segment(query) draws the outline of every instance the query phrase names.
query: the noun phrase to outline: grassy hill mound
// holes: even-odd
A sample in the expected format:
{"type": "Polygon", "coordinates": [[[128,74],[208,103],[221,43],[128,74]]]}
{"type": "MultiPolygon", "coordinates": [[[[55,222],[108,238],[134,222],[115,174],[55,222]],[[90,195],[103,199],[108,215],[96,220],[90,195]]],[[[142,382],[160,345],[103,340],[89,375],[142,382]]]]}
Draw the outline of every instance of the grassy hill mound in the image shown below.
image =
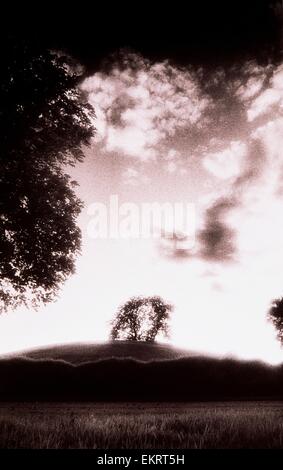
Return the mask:
{"type": "Polygon", "coordinates": [[[124,357],[106,358],[80,364],[73,364],[60,360],[16,357],[0,360],[0,399],[7,401],[109,401],[146,401],[150,402],[169,401],[256,400],[283,400],[283,365],[271,367],[264,363],[248,361],[238,361],[230,359],[217,359],[202,357],[184,357],[176,359],[144,361],[124,357]]]}
{"type": "Polygon", "coordinates": [[[133,341],[113,341],[108,343],[98,344],[87,343],[77,344],[71,344],[45,347],[32,350],[29,350],[7,356],[6,357],[13,358],[21,356],[27,358],[41,360],[62,360],[74,364],[80,364],[88,362],[93,362],[99,360],[115,358],[130,358],[141,361],[162,360],[177,359],[183,357],[191,357],[197,355],[188,351],[177,349],[169,345],[160,343],[152,343],[133,341]]]}

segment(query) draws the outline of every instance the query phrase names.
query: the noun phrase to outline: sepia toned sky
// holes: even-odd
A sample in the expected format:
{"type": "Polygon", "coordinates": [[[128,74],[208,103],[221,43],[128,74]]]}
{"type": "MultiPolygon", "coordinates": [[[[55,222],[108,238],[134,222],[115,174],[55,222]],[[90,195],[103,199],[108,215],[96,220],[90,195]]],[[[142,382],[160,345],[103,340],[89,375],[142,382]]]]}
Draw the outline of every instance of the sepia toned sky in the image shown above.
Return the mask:
{"type": "Polygon", "coordinates": [[[85,205],[79,220],[83,238],[82,255],[77,262],[77,272],[65,285],[57,302],[36,312],[21,310],[0,316],[0,352],[53,343],[79,341],[104,341],[109,337],[109,323],[119,305],[133,295],[160,295],[174,305],[171,328],[171,344],[211,355],[257,358],[273,363],[282,362],[282,353],[273,328],[266,320],[266,313],[272,299],[283,294],[283,65],[270,63],[260,65],[254,60],[223,66],[208,67],[195,65],[177,66],[168,60],[152,61],[135,52],[120,51],[116,58],[112,57],[105,66],[85,78],[81,85],[96,113],[96,134],[90,148],[85,150],[86,160],[69,171],[79,184],[77,191],[85,205]],[[135,203],[139,208],[142,203],[189,203],[194,205],[196,217],[195,245],[181,254],[169,244],[162,248],[162,239],[92,239],[88,230],[91,219],[91,204],[101,201],[107,208],[112,195],[117,195],[120,202],[135,203]]]}

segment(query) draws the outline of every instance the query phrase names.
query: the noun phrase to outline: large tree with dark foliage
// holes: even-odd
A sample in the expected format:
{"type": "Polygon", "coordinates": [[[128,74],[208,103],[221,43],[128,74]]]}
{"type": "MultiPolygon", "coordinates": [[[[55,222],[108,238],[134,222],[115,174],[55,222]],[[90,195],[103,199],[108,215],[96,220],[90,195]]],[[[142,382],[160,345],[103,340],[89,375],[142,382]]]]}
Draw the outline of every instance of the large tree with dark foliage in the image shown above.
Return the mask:
{"type": "Polygon", "coordinates": [[[272,301],[272,303],[268,313],[268,319],[272,322],[275,327],[277,331],[277,335],[278,339],[281,343],[283,346],[283,297],[280,298],[276,299],[272,301]]]}
{"type": "Polygon", "coordinates": [[[154,341],[157,335],[161,333],[165,336],[168,336],[168,321],[170,313],[172,310],[172,305],[168,304],[158,296],[154,296],[152,297],[133,297],[123,305],[119,309],[116,316],[112,322],[111,339],[116,340],[145,341],[150,342],[154,341]]]}
{"type": "Polygon", "coordinates": [[[93,111],[78,88],[79,78],[73,67],[58,55],[38,46],[8,38],[5,47],[1,46],[0,119],[1,138],[0,143],[0,190],[1,194],[0,215],[0,309],[5,310],[22,304],[29,305],[36,305],[53,299],[62,283],[74,270],[75,258],[80,248],[80,231],[76,224],[76,218],[82,205],[74,193],[74,183],[66,173],[65,167],[83,159],[82,145],[88,145],[93,133],[92,121],[93,111]]]}

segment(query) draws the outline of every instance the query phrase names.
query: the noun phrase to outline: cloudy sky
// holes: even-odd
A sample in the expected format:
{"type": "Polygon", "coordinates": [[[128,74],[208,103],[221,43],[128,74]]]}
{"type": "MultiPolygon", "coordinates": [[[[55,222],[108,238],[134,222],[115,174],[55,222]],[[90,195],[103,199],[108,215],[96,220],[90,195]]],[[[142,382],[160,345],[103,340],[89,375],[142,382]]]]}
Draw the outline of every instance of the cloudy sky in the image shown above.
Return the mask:
{"type": "Polygon", "coordinates": [[[0,351],[4,352],[42,344],[75,341],[102,341],[108,338],[110,321],[119,305],[133,295],[160,295],[176,306],[172,317],[171,344],[214,355],[261,359],[274,363],[282,361],[282,353],[271,325],[266,322],[266,313],[272,299],[283,294],[283,65],[259,65],[253,60],[225,67],[177,66],[168,61],[153,62],[134,52],[123,51],[95,73],[86,77],[81,86],[96,111],[96,135],[90,148],[85,150],[86,160],[70,171],[79,184],[77,192],[85,204],[79,222],[83,236],[82,255],[77,264],[77,274],[67,282],[58,301],[36,312],[16,311],[0,317],[0,351]],[[89,229],[93,214],[91,208],[96,201],[108,205],[112,195],[117,195],[120,203],[129,202],[141,207],[143,203],[175,203],[192,204],[195,209],[195,243],[189,249],[181,250],[169,241],[158,239],[93,239],[89,229]]]}

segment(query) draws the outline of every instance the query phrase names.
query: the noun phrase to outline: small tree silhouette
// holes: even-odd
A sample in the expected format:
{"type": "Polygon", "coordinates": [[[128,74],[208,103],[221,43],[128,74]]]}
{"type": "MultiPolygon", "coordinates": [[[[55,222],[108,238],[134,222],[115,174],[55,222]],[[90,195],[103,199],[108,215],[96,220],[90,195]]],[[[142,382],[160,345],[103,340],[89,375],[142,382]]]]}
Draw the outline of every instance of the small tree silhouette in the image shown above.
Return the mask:
{"type": "Polygon", "coordinates": [[[283,297],[281,297],[281,298],[273,300],[271,307],[268,313],[268,319],[272,322],[275,327],[277,331],[277,337],[279,341],[283,344],[283,297]]]}
{"type": "Polygon", "coordinates": [[[168,337],[169,331],[168,322],[170,313],[173,309],[172,305],[166,303],[159,296],[155,296],[151,297],[134,297],[132,298],[119,308],[116,316],[112,322],[111,339],[116,340],[145,341],[150,342],[154,341],[158,333],[163,333],[164,337],[168,337]]]}

